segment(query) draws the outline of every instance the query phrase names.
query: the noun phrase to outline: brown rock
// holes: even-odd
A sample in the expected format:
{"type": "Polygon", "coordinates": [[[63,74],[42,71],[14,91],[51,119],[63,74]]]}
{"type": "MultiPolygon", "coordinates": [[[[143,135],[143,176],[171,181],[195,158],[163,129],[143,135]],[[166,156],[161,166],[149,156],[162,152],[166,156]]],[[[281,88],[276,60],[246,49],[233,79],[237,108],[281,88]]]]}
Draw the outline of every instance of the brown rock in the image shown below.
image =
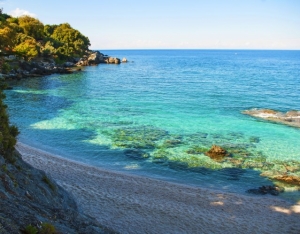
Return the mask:
{"type": "Polygon", "coordinates": [[[290,184],[296,185],[300,185],[300,177],[295,176],[291,175],[277,175],[279,176],[274,176],[273,179],[283,182],[290,184]]]}
{"type": "Polygon", "coordinates": [[[227,151],[219,146],[215,145],[213,145],[211,149],[204,154],[208,156],[211,158],[216,161],[220,161],[225,157],[229,155],[227,151]]]}
{"type": "Polygon", "coordinates": [[[270,114],[276,114],[278,113],[274,110],[270,109],[263,109],[262,108],[261,113],[270,114]]]}

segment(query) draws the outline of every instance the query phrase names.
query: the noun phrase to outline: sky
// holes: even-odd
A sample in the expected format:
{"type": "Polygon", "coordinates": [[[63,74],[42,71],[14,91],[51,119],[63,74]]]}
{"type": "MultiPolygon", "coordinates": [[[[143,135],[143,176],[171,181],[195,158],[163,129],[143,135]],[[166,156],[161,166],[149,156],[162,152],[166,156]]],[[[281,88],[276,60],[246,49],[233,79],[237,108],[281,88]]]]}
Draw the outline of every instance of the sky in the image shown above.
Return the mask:
{"type": "Polygon", "coordinates": [[[67,22],[74,28],[90,38],[91,44],[91,49],[223,49],[277,49],[300,50],[300,0],[150,0],[112,0],[91,0],[87,1],[77,0],[54,0],[48,1],[26,0],[0,0],[0,8],[3,8],[3,12],[15,16],[26,14],[36,17],[44,24],[58,24],[67,22]]]}

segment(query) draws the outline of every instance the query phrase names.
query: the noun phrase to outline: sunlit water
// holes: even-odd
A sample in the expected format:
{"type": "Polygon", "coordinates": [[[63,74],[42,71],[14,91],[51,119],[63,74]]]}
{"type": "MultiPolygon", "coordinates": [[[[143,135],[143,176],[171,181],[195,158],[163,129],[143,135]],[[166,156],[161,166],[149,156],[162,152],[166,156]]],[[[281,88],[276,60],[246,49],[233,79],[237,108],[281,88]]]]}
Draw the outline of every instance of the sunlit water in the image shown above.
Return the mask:
{"type": "MultiPolygon", "coordinates": [[[[300,129],[259,120],[242,114],[241,111],[253,108],[268,108],[283,111],[294,109],[300,110],[300,51],[247,51],[159,50],[104,51],[104,53],[121,58],[126,57],[131,62],[124,64],[87,67],[81,72],[67,75],[53,75],[41,78],[31,78],[13,82],[14,89],[6,92],[11,122],[19,127],[21,131],[19,139],[23,142],[69,158],[96,166],[168,180],[195,186],[200,186],[240,193],[244,193],[248,189],[272,183],[267,177],[260,176],[261,172],[267,170],[280,170],[282,161],[291,161],[298,167],[300,160],[300,129]],[[240,149],[231,158],[244,161],[242,165],[237,166],[230,161],[216,162],[194,149],[199,148],[209,149],[214,143],[229,149],[240,149]],[[278,168],[265,169],[251,165],[252,161],[260,163],[278,163],[278,168]]],[[[296,199],[300,197],[299,192],[295,191],[284,196],[296,199]]]]}

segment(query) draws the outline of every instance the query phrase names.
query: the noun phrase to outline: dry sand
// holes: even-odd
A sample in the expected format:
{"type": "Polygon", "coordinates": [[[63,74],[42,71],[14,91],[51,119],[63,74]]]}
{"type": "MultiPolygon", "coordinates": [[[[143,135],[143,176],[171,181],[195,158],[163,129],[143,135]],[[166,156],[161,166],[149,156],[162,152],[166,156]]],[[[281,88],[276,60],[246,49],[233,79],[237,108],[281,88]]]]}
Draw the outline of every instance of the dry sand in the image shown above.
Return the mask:
{"type": "Polygon", "coordinates": [[[73,194],[77,201],[80,208],[86,213],[96,218],[100,223],[121,233],[220,233],[300,233],[300,204],[292,204],[286,201],[269,196],[246,196],[193,187],[147,178],[115,172],[82,164],[55,156],[43,151],[18,143],[17,148],[23,156],[24,160],[37,168],[44,170],[64,188],[73,194]]]}

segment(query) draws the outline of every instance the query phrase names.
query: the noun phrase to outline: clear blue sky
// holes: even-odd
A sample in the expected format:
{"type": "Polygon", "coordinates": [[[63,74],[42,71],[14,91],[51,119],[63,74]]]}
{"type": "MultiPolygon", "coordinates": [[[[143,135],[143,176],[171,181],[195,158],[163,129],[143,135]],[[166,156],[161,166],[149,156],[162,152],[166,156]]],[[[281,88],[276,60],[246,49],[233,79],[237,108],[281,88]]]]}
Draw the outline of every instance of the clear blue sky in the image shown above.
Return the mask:
{"type": "Polygon", "coordinates": [[[300,0],[143,0],[86,0],[56,0],[48,1],[26,0],[0,0],[0,8],[2,7],[5,13],[14,14],[28,13],[33,14],[45,24],[57,24],[67,22],[90,38],[92,49],[186,49],[300,49],[300,0]]]}

